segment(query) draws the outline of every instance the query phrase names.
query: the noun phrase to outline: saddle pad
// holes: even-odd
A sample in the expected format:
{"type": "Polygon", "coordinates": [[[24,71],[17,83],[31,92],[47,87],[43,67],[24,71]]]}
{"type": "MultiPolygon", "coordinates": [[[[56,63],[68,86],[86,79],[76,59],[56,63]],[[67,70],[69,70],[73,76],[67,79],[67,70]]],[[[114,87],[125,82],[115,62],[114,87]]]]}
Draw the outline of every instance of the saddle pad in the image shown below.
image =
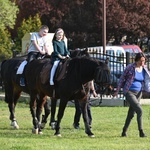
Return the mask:
{"type": "Polygon", "coordinates": [[[16,74],[22,74],[25,66],[27,63],[27,61],[25,59],[20,65],[18,69],[16,74]]]}

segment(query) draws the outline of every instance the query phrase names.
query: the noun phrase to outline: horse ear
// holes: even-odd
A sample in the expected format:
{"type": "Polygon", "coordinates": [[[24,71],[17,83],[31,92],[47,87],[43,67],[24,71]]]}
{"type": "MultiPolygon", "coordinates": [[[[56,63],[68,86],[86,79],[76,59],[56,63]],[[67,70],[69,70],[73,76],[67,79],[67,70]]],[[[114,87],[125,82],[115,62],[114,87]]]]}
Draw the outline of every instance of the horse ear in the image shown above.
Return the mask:
{"type": "Polygon", "coordinates": [[[85,55],[89,57],[90,57],[90,53],[89,55],[88,50],[87,46],[84,50],[85,55]]]}
{"type": "Polygon", "coordinates": [[[88,52],[88,48],[86,46],[85,51],[88,52]]]}
{"type": "Polygon", "coordinates": [[[106,64],[110,63],[109,62],[109,57],[107,57],[105,61],[106,64]]]}

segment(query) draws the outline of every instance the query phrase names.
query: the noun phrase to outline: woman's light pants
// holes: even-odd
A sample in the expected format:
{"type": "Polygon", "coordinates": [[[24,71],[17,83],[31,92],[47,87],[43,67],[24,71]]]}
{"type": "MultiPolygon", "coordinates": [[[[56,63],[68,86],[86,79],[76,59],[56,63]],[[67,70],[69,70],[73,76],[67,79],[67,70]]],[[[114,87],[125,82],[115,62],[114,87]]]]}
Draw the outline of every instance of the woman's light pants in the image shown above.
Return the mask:
{"type": "Polygon", "coordinates": [[[53,80],[55,73],[55,72],[60,61],[61,60],[56,60],[58,61],[54,61],[53,67],[52,67],[50,75],[50,85],[54,85],[54,81],[53,80]]]}

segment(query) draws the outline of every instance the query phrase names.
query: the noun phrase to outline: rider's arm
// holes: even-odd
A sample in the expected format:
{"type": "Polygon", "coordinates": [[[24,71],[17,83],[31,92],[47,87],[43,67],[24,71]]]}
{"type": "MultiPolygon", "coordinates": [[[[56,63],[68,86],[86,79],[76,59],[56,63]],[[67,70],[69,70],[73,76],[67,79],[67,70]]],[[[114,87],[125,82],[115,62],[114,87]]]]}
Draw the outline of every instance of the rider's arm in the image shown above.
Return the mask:
{"type": "Polygon", "coordinates": [[[41,50],[36,40],[32,40],[32,43],[35,47],[41,54],[45,54],[45,50],[43,50],[45,49],[41,50]]]}
{"type": "Polygon", "coordinates": [[[94,97],[97,97],[97,93],[96,93],[94,85],[94,81],[92,80],[90,83],[90,88],[94,97]]]}

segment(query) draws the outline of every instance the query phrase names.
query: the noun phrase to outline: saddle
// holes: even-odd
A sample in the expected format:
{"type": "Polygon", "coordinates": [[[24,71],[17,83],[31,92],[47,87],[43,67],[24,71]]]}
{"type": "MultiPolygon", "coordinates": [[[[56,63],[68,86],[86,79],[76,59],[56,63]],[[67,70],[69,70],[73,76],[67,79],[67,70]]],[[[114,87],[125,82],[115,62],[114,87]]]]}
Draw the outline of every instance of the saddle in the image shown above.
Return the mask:
{"type": "MultiPolygon", "coordinates": [[[[57,82],[66,77],[67,70],[68,64],[69,66],[70,59],[66,59],[68,60],[64,60],[60,61],[56,70],[54,77],[54,81],[58,81],[57,82]]],[[[50,72],[52,67],[52,63],[50,62],[49,62],[44,65],[40,74],[40,76],[42,84],[49,83],[50,77],[50,72]]]]}

